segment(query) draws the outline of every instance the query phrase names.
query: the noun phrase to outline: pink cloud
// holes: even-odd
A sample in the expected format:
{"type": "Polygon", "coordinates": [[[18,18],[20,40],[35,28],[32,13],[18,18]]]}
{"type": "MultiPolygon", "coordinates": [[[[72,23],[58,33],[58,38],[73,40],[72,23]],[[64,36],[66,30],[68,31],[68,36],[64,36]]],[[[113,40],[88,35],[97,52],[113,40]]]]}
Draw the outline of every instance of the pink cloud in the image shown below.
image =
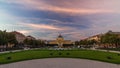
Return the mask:
{"type": "Polygon", "coordinates": [[[18,23],[21,25],[26,26],[30,28],[42,29],[53,30],[62,30],[64,29],[60,28],[50,25],[42,24],[38,24],[26,23],[18,23]]]}
{"type": "Polygon", "coordinates": [[[29,24],[27,25],[35,28],[46,29],[57,30],[61,30],[61,29],[53,26],[42,24],[29,24]]]}
{"type": "Polygon", "coordinates": [[[17,31],[23,34],[27,34],[31,32],[27,30],[26,30],[19,30],[17,31]]]}
{"type": "MultiPolygon", "coordinates": [[[[106,9],[106,6],[105,6],[101,8],[99,8],[99,6],[92,9],[88,8],[81,8],[81,6],[79,7],[78,2],[80,4],[82,3],[78,1],[77,0],[78,3],[77,4],[78,6],[77,7],[72,7],[73,6],[75,6],[73,4],[74,4],[77,2],[74,3],[72,4],[71,2],[71,7],[69,7],[70,8],[57,6],[50,4],[49,4],[41,0],[42,1],[34,0],[21,0],[23,1],[19,0],[10,0],[12,1],[6,0],[6,2],[11,3],[15,3],[24,5],[24,6],[28,8],[26,9],[30,9],[34,10],[32,9],[43,10],[57,12],[65,13],[76,14],[87,14],[102,13],[112,13],[117,12],[112,9],[106,9]]],[[[94,7],[95,3],[92,2],[94,1],[91,2],[94,4],[89,5],[92,7],[94,7]]]]}

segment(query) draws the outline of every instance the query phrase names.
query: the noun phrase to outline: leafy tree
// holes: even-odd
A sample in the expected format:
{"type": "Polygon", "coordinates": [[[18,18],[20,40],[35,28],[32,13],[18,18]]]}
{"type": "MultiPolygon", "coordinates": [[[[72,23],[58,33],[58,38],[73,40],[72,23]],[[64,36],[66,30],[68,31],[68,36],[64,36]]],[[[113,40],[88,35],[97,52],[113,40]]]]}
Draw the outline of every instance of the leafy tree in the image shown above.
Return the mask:
{"type": "Polygon", "coordinates": [[[80,41],[75,41],[75,45],[80,45],[80,41]]]}
{"type": "Polygon", "coordinates": [[[6,31],[0,31],[0,45],[3,45],[7,44],[7,36],[6,38],[7,34],[6,31]]]}
{"type": "Polygon", "coordinates": [[[45,44],[44,41],[40,40],[27,39],[27,37],[24,41],[24,45],[25,44],[30,47],[40,47],[44,45],[45,44]]]}
{"type": "Polygon", "coordinates": [[[17,44],[17,41],[15,35],[11,33],[4,31],[0,31],[0,45],[8,45],[8,43],[11,44],[17,44]]]}
{"type": "Polygon", "coordinates": [[[114,44],[117,48],[120,43],[120,39],[118,35],[116,34],[106,33],[106,34],[102,36],[100,41],[101,41],[102,44],[106,44],[107,45],[108,43],[108,47],[110,45],[114,46],[114,44]]]}
{"type": "Polygon", "coordinates": [[[18,43],[14,34],[10,33],[8,33],[7,38],[7,42],[13,44],[17,44],[18,43]]]}

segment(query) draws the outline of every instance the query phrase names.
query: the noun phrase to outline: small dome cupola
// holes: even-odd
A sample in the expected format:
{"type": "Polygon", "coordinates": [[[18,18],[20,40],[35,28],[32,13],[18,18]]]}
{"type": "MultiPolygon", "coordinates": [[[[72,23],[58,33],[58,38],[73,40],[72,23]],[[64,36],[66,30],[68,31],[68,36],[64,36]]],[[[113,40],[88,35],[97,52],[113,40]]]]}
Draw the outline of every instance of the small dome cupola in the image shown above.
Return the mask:
{"type": "Polygon", "coordinates": [[[57,40],[64,40],[63,36],[60,34],[59,34],[57,38],[57,40]]]}
{"type": "Polygon", "coordinates": [[[63,38],[63,37],[60,33],[58,37],[59,38],[63,38]]]}

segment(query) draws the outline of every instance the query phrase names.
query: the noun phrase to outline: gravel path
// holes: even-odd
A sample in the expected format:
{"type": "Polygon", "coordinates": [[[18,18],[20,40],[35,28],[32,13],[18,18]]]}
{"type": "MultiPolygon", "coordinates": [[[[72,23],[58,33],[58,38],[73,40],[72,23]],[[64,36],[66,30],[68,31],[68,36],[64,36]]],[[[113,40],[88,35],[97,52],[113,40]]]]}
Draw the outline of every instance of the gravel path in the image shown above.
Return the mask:
{"type": "Polygon", "coordinates": [[[83,59],[79,59],[65,58],[50,58],[46,59],[43,59],[31,60],[19,62],[9,64],[1,65],[0,64],[0,68],[120,68],[120,65],[107,63],[103,62],[89,60],[83,59]]]}

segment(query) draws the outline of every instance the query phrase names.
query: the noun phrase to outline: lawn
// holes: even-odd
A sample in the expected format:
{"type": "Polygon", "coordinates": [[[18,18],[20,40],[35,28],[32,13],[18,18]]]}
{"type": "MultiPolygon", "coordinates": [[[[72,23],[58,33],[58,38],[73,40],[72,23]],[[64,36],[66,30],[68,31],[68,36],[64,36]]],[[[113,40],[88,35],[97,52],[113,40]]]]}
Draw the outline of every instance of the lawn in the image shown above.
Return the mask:
{"type": "Polygon", "coordinates": [[[107,62],[111,63],[120,64],[120,54],[107,52],[98,51],[88,50],[58,50],[60,51],[56,50],[41,50],[37,49],[39,50],[31,50],[23,51],[19,52],[9,53],[0,54],[0,64],[3,64],[15,62],[27,60],[37,59],[48,58],[74,58],[87,59],[100,61],[107,62]]]}

